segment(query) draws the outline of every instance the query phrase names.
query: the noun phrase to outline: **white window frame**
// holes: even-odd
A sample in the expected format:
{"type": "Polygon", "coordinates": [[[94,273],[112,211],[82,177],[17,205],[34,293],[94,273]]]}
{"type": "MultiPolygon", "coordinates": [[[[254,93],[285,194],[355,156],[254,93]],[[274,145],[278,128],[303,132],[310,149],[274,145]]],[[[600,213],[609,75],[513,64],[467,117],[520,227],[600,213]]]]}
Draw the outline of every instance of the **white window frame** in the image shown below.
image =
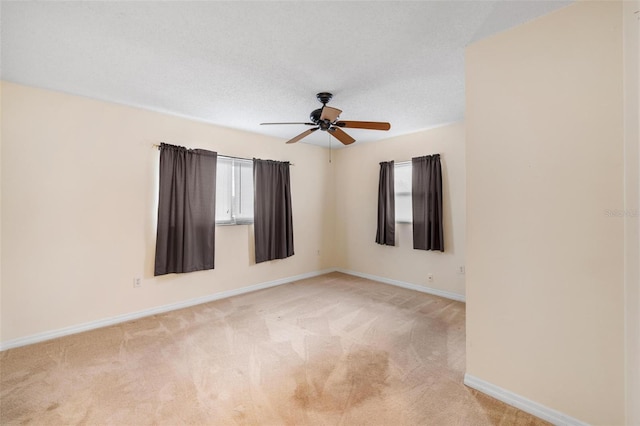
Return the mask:
{"type": "Polygon", "coordinates": [[[216,225],[226,226],[227,225],[244,225],[253,224],[254,221],[253,216],[253,160],[218,155],[218,166],[223,163],[231,165],[228,169],[229,175],[223,179],[221,173],[224,167],[218,167],[216,183],[216,225]],[[224,205],[226,209],[225,217],[219,217],[220,208],[224,205]],[[246,165],[250,165],[250,173],[247,173],[246,165]],[[223,191],[221,185],[228,185],[223,191]],[[222,197],[228,197],[224,201],[222,197]],[[250,190],[250,194],[245,193],[250,190]]]}
{"type": "Polygon", "coordinates": [[[412,161],[405,161],[394,163],[394,191],[395,213],[396,223],[412,223],[412,161]]]}

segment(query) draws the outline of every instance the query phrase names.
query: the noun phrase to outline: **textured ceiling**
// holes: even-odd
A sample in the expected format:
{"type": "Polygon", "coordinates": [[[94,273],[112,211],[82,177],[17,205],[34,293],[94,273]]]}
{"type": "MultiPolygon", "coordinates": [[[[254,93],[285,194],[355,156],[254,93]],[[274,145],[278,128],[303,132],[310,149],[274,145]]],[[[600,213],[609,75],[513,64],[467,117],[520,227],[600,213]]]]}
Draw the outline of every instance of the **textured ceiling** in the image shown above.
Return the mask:
{"type": "MultiPolygon", "coordinates": [[[[4,80],[170,113],[233,128],[289,139],[307,128],[303,126],[260,126],[259,122],[308,121],[309,113],[322,105],[315,99],[316,92],[329,91],[335,95],[329,105],[343,110],[341,120],[390,121],[391,131],[347,130],[360,143],[413,132],[463,119],[464,109],[464,47],[470,43],[535,18],[566,5],[572,1],[462,1],[252,2],[197,1],[193,2],[1,2],[1,72],[4,80]]],[[[326,132],[316,132],[302,141],[327,146],[329,138],[326,132]]]]}

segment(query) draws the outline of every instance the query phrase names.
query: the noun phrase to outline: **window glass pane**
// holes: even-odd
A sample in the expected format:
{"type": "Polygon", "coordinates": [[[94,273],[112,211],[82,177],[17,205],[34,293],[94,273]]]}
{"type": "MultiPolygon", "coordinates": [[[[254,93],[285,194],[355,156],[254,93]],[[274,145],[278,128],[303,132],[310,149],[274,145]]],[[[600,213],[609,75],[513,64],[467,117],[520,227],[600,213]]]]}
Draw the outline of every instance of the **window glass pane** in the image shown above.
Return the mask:
{"type": "Polygon", "coordinates": [[[395,206],[396,212],[395,216],[396,222],[405,223],[412,223],[412,205],[411,194],[396,194],[395,199],[395,206]]]}
{"type": "Polygon", "coordinates": [[[230,223],[232,219],[232,207],[231,203],[232,199],[232,181],[231,177],[232,163],[231,159],[222,158],[218,157],[217,162],[216,185],[216,223],[230,223]]]}
{"type": "Polygon", "coordinates": [[[216,224],[244,224],[253,223],[253,161],[249,160],[235,159],[218,155],[217,169],[216,196],[216,224]]]}
{"type": "Polygon", "coordinates": [[[411,198],[412,176],[411,177],[412,169],[411,162],[395,164],[394,171],[395,210],[396,222],[412,223],[412,205],[411,198]]]}
{"type": "Polygon", "coordinates": [[[253,162],[244,160],[236,160],[235,164],[237,167],[237,172],[235,207],[236,207],[235,214],[236,222],[241,223],[251,223],[253,220],[253,204],[254,200],[253,185],[253,162]]]}

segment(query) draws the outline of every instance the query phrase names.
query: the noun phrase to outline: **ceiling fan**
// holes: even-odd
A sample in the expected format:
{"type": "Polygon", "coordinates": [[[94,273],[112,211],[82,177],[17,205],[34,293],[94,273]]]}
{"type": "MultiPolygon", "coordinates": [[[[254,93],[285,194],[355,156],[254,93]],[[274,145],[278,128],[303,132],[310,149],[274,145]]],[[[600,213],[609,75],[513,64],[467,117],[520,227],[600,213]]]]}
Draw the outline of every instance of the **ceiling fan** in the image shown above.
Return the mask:
{"type": "Polygon", "coordinates": [[[348,128],[378,130],[389,130],[391,126],[387,122],[353,121],[338,120],[341,110],[325,105],[332,99],[333,95],[327,92],[321,92],[316,95],[317,99],[323,104],[322,108],[319,108],[310,113],[310,118],[311,122],[292,122],[270,123],[259,123],[262,125],[288,125],[293,124],[300,125],[315,126],[287,141],[288,144],[297,142],[305,137],[318,130],[326,131],[346,146],[356,141],[341,129],[348,128]]]}

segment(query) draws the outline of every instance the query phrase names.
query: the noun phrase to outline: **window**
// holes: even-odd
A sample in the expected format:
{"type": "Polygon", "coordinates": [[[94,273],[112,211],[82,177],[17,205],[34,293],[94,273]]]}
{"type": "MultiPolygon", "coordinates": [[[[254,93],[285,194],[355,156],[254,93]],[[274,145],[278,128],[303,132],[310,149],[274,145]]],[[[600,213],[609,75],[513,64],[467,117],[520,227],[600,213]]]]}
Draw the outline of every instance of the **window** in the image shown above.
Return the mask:
{"type": "Polygon", "coordinates": [[[227,225],[248,224],[253,223],[253,161],[249,160],[232,158],[219,155],[217,160],[216,205],[216,224],[221,225],[227,225]]]}
{"type": "Polygon", "coordinates": [[[412,165],[411,160],[407,162],[395,163],[394,168],[394,181],[395,203],[395,214],[396,222],[401,223],[412,223],[412,165]]]}

